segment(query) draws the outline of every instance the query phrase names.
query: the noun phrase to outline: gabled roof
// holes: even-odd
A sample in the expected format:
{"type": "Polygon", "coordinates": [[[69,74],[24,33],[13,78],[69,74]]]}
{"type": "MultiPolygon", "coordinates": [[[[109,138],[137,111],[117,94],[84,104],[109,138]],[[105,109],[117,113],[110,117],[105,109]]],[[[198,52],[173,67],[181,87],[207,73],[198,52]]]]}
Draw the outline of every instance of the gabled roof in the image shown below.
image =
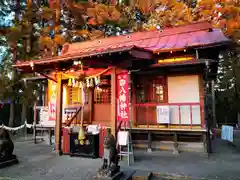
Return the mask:
{"type": "MultiPolygon", "coordinates": [[[[197,22],[199,23],[194,23],[171,28],[167,28],[162,31],[151,31],[137,32],[125,35],[111,37],[77,43],[65,44],[62,50],[62,55],[60,56],[45,59],[32,61],[35,65],[40,64],[46,64],[55,62],[60,61],[64,61],[69,60],[75,58],[94,56],[100,54],[107,54],[115,52],[125,51],[129,51],[133,49],[139,49],[143,51],[147,51],[153,53],[167,52],[174,51],[181,51],[185,49],[192,48],[205,47],[219,45],[230,42],[230,40],[224,35],[220,29],[213,29],[211,24],[207,22],[197,22]]],[[[29,66],[30,62],[20,62],[15,65],[17,67],[29,66]]]]}
{"type": "Polygon", "coordinates": [[[88,53],[91,54],[94,52],[106,52],[115,50],[123,48],[137,48],[153,52],[154,53],[170,51],[175,51],[190,48],[188,47],[206,46],[226,42],[230,41],[224,35],[220,29],[213,29],[211,24],[207,22],[199,22],[192,24],[186,25],[170,28],[165,29],[162,31],[153,31],[137,32],[130,34],[112,37],[90,41],[82,42],[80,43],[66,44],[62,51],[62,55],[70,55],[78,53],[79,55],[88,53]]]}

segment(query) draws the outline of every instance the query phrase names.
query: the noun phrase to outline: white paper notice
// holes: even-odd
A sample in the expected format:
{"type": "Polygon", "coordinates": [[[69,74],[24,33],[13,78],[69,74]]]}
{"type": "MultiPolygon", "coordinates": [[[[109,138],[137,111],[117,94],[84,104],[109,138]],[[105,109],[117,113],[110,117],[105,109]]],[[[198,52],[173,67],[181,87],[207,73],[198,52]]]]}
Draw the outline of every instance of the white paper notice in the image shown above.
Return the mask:
{"type": "Polygon", "coordinates": [[[157,114],[157,123],[162,124],[170,124],[170,110],[169,106],[157,106],[156,112],[157,114]]]}
{"type": "Polygon", "coordinates": [[[126,146],[128,142],[128,133],[130,132],[126,131],[119,131],[118,134],[118,144],[121,146],[126,146]]]}
{"type": "Polygon", "coordinates": [[[233,142],[233,126],[230,126],[222,125],[222,130],[221,137],[223,140],[227,140],[228,141],[233,142]]]}

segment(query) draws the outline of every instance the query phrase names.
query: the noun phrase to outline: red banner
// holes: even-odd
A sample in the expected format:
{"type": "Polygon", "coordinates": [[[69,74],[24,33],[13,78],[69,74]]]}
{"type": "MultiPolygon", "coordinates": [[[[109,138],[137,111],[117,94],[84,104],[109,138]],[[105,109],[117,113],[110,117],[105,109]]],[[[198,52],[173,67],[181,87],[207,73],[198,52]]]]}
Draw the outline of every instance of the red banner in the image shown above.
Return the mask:
{"type": "Polygon", "coordinates": [[[49,110],[49,120],[51,121],[55,121],[56,119],[56,109],[57,93],[57,84],[54,82],[49,80],[48,83],[48,90],[49,104],[48,102],[49,110]]]}
{"type": "Polygon", "coordinates": [[[123,73],[125,74],[121,74],[117,75],[117,120],[120,121],[125,122],[129,122],[130,117],[129,106],[129,92],[128,87],[129,89],[128,73],[123,73]]]}

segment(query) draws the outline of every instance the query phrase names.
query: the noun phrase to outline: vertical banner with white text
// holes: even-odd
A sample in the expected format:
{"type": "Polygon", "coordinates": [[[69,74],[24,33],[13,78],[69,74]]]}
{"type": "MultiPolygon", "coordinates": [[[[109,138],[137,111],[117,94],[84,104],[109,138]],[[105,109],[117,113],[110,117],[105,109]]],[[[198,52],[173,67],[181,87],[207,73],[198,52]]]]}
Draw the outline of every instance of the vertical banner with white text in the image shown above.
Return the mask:
{"type": "Polygon", "coordinates": [[[55,121],[56,119],[56,109],[57,93],[57,84],[54,82],[50,80],[48,81],[48,85],[49,91],[48,89],[49,95],[49,120],[51,121],[55,121]]]}
{"type": "Polygon", "coordinates": [[[120,123],[120,121],[124,123],[129,122],[130,118],[129,103],[129,86],[128,73],[123,73],[118,75],[117,76],[117,119],[120,123]]]}

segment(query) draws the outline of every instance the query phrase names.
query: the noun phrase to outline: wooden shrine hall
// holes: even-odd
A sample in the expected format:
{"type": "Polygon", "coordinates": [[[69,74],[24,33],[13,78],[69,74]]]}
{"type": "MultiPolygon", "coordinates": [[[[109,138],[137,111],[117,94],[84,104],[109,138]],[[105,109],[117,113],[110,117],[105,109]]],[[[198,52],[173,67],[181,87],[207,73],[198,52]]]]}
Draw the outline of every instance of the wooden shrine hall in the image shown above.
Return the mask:
{"type": "MultiPolygon", "coordinates": [[[[206,102],[206,83],[216,78],[219,51],[227,47],[230,41],[219,29],[215,29],[207,22],[200,22],[191,24],[169,28],[159,31],[136,32],[130,34],[64,45],[60,56],[25,62],[18,62],[13,66],[23,73],[30,73],[35,72],[47,77],[51,83],[55,83],[56,97],[56,113],[51,115],[55,117],[55,129],[56,148],[61,151],[61,131],[64,125],[78,125],[82,116],[84,125],[95,124],[111,128],[115,133],[119,121],[130,121],[132,125],[131,131],[134,146],[149,149],[164,149],[161,142],[172,142],[175,149],[183,150],[185,142],[199,142],[202,149],[206,149],[208,129],[211,118],[207,113],[206,102]],[[70,107],[79,107],[73,116],[76,120],[70,121],[64,114],[64,109],[70,107]]],[[[184,147],[187,151],[189,147],[184,147]]]]}

